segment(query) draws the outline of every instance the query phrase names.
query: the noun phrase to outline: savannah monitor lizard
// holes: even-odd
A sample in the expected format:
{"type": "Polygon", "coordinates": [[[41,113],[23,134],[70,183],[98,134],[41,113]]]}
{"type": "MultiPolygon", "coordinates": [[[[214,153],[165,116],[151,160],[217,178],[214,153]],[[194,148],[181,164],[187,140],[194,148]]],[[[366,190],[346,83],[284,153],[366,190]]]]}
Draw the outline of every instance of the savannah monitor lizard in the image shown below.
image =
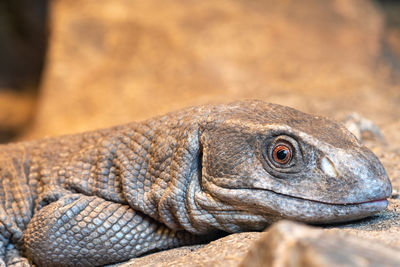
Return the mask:
{"type": "Polygon", "coordinates": [[[93,266],[119,262],[150,252],[198,242],[212,238],[217,231],[231,232],[262,230],[268,225],[282,218],[312,223],[328,223],[349,221],[372,215],[386,208],[391,191],[391,184],[383,167],[375,155],[365,147],[341,125],[326,118],[308,115],[291,108],[259,101],[243,101],[225,105],[211,105],[189,108],[145,121],[86,133],[4,145],[0,148],[0,266],[29,266],[33,263],[40,266],[93,266]]]}

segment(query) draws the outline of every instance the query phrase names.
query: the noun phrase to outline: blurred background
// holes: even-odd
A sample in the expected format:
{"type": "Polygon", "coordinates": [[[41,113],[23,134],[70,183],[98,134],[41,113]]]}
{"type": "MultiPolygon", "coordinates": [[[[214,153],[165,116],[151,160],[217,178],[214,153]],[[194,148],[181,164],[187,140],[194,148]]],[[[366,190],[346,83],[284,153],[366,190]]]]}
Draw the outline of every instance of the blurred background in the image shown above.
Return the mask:
{"type": "Polygon", "coordinates": [[[143,119],[191,105],[227,102],[238,99],[255,98],[291,106],[307,112],[330,116],[339,120],[354,110],[382,127],[397,134],[400,126],[400,1],[366,0],[262,0],[247,1],[243,0],[215,1],[174,0],[167,1],[157,0],[135,1],[129,0],[58,0],[0,0],[0,141],[21,140],[78,132],[143,119]]]}

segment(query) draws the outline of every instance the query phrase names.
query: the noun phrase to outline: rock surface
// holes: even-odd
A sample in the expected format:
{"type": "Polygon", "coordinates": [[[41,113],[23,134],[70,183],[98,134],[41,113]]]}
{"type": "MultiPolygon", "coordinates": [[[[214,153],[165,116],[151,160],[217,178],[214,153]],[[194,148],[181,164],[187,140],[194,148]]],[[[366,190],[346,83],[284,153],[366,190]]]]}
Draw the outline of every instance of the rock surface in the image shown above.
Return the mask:
{"type": "Polygon", "coordinates": [[[219,266],[223,267],[228,266],[238,266],[247,253],[254,241],[256,241],[261,235],[261,233],[253,232],[248,232],[228,236],[212,242],[210,244],[203,246],[200,245],[178,248],[153,254],[132,260],[129,262],[117,266],[124,267],[150,267],[187,266],[219,266]]]}
{"type": "Polygon", "coordinates": [[[327,232],[320,229],[315,229],[310,227],[287,221],[282,221],[272,226],[266,233],[264,233],[254,245],[239,266],[241,267],[296,266],[354,266],[400,266],[400,257],[397,250],[350,236],[340,236],[333,232],[327,232]]]}
{"type": "Polygon", "coordinates": [[[341,0],[329,1],[307,0],[300,4],[296,1],[258,0],[250,2],[242,0],[204,1],[199,2],[178,0],[167,1],[155,0],[142,1],[104,0],[100,6],[96,0],[80,0],[72,1],[52,1],[50,27],[51,31],[50,44],[42,87],[42,94],[34,129],[29,132],[31,138],[75,132],[143,119],[186,106],[212,102],[225,102],[245,98],[257,98],[288,105],[323,115],[337,115],[339,109],[343,116],[349,112],[356,111],[375,120],[378,116],[386,121],[400,118],[400,107],[391,101],[388,86],[381,78],[388,72],[380,65],[382,49],[383,18],[381,13],[372,2],[360,0],[345,1],[341,0]],[[381,103],[386,101],[386,108],[381,103]]]}

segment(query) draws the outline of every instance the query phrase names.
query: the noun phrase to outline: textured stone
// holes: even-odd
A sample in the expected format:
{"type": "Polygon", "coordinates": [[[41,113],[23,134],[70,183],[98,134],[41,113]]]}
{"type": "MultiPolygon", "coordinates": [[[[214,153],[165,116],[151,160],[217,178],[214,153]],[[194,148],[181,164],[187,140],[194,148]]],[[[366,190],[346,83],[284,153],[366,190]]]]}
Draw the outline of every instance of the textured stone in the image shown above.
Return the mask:
{"type": "Polygon", "coordinates": [[[267,233],[264,233],[251,249],[239,266],[241,267],[296,266],[324,266],[328,267],[333,266],[400,266],[400,257],[397,250],[372,242],[350,236],[340,236],[333,232],[328,232],[287,221],[281,221],[270,228],[267,233]]]}
{"type": "Polygon", "coordinates": [[[261,235],[261,233],[255,232],[247,232],[245,233],[233,234],[210,243],[204,246],[198,245],[173,249],[134,259],[124,264],[117,265],[123,267],[152,267],[158,266],[162,267],[173,266],[205,266],[219,266],[223,267],[228,266],[237,266],[247,253],[254,241],[256,241],[261,235]]]}

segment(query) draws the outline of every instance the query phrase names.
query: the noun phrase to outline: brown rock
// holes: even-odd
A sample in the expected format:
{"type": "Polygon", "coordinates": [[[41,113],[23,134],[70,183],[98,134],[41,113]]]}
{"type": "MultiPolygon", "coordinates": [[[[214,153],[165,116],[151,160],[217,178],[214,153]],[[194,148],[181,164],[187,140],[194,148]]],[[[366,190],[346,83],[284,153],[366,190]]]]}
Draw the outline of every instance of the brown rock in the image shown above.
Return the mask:
{"type": "MultiPolygon", "coordinates": [[[[345,114],[347,110],[364,111],[374,116],[380,108],[378,100],[387,101],[387,95],[380,90],[384,84],[378,78],[377,63],[380,59],[383,21],[380,13],[370,1],[359,0],[347,1],[340,0],[332,1],[307,0],[300,2],[292,0],[283,2],[275,0],[263,1],[194,1],[174,0],[170,1],[152,0],[144,1],[106,0],[99,5],[96,0],[52,1],[50,26],[51,30],[50,45],[42,89],[42,97],[35,128],[30,132],[30,136],[54,135],[85,130],[138,120],[185,106],[210,102],[225,102],[241,98],[258,98],[293,106],[308,111],[337,115],[338,108],[345,114]]],[[[387,108],[392,110],[383,112],[378,116],[387,119],[400,117],[400,107],[388,100],[387,108]]]]}
{"type": "Polygon", "coordinates": [[[400,257],[397,250],[351,236],[339,236],[335,233],[314,228],[287,221],[282,221],[272,226],[266,233],[264,233],[251,249],[239,267],[298,266],[324,266],[328,267],[333,266],[400,266],[400,257]]]}

